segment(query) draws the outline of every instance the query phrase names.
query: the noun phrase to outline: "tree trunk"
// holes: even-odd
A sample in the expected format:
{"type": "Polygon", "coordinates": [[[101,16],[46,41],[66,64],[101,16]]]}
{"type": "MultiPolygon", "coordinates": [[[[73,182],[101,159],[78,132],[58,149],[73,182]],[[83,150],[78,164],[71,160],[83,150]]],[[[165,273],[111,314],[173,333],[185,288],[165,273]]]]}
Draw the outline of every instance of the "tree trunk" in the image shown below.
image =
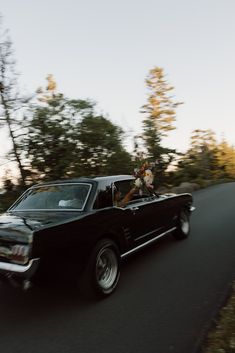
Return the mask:
{"type": "Polygon", "coordinates": [[[21,162],[20,156],[17,149],[17,145],[15,139],[12,129],[11,124],[10,114],[8,109],[7,104],[5,100],[2,91],[1,94],[2,105],[4,109],[5,120],[7,125],[13,148],[13,152],[15,157],[16,162],[17,162],[20,173],[22,184],[23,187],[27,186],[26,185],[26,180],[25,171],[21,162]]]}

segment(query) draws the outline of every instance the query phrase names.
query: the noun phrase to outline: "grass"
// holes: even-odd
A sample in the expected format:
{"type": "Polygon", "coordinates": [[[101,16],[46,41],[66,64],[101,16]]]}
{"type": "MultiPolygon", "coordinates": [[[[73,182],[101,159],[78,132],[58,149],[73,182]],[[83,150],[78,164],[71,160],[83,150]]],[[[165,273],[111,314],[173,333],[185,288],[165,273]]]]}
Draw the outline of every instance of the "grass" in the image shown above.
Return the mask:
{"type": "Polygon", "coordinates": [[[203,351],[203,353],[235,353],[235,284],[234,282],[232,292],[225,306],[221,310],[219,314],[218,319],[214,328],[209,332],[206,343],[206,347],[203,351]]]}

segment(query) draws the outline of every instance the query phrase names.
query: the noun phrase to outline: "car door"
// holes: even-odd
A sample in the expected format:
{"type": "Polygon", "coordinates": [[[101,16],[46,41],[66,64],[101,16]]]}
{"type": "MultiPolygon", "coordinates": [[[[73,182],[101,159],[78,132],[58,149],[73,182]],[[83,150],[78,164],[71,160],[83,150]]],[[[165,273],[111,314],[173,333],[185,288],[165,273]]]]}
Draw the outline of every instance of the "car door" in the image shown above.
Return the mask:
{"type": "Polygon", "coordinates": [[[166,210],[165,203],[160,202],[154,197],[143,198],[135,201],[130,202],[126,207],[128,209],[132,212],[134,216],[135,228],[136,228],[135,235],[133,240],[135,245],[137,246],[150,240],[155,237],[159,236],[165,231],[166,225],[166,210]]]}
{"type": "Polygon", "coordinates": [[[113,204],[117,210],[116,209],[118,219],[121,224],[125,224],[125,227],[129,234],[128,243],[129,241],[129,247],[133,247],[135,244],[135,240],[142,236],[143,231],[142,227],[143,228],[142,224],[144,220],[144,218],[141,200],[136,200],[135,204],[130,202],[124,203],[122,201],[129,192],[132,187],[133,180],[123,180],[113,183],[113,204]]]}
{"type": "Polygon", "coordinates": [[[134,247],[146,242],[160,234],[164,231],[166,222],[165,203],[159,202],[158,197],[151,194],[148,190],[143,193],[132,194],[130,199],[126,196],[130,195],[130,190],[133,190],[133,180],[129,181],[127,180],[114,183],[115,191],[118,195],[119,200],[121,200],[119,203],[127,215],[128,212],[128,218],[132,232],[132,244],[134,247]],[[128,202],[123,204],[122,199],[130,200],[128,202]]]}
{"type": "Polygon", "coordinates": [[[99,187],[96,192],[95,203],[94,201],[93,209],[96,210],[96,216],[92,223],[96,224],[96,229],[101,229],[101,232],[112,232],[116,233],[120,235],[121,243],[124,243],[124,247],[126,251],[130,250],[133,246],[133,239],[137,238],[140,234],[140,229],[136,227],[136,223],[135,210],[130,207],[121,207],[115,199],[115,194],[119,189],[121,183],[120,193],[124,195],[126,191],[130,189],[130,186],[133,181],[132,179],[128,180],[122,180],[119,182],[110,184],[105,180],[99,183],[99,187]]]}

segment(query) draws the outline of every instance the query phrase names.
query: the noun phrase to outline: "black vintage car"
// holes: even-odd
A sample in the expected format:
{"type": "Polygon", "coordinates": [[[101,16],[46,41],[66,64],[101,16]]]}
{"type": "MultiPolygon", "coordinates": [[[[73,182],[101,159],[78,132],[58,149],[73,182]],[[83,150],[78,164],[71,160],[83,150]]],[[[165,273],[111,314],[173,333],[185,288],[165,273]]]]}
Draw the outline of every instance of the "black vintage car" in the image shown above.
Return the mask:
{"type": "Polygon", "coordinates": [[[171,232],[178,239],[187,238],[190,230],[189,217],[192,208],[192,194],[170,195],[157,195],[147,190],[141,191],[133,187],[134,176],[116,176],[89,178],[44,183],[29,188],[0,218],[0,275],[22,283],[25,288],[38,277],[43,276],[50,278],[55,273],[67,276],[72,274],[73,278],[78,280],[81,290],[88,294],[104,297],[113,292],[119,280],[121,259],[148,245],[171,232]]]}

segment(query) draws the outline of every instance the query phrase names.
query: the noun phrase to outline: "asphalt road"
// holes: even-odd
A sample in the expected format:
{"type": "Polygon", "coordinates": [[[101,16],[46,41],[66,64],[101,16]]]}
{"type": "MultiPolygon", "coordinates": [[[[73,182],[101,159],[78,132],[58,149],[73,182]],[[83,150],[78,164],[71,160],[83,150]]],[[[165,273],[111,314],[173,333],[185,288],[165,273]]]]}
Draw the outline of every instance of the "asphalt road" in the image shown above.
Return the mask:
{"type": "Polygon", "coordinates": [[[211,187],[207,189],[198,191],[194,195],[196,209],[191,218],[191,235],[187,240],[175,241],[170,235],[149,248],[126,260],[123,265],[120,283],[115,293],[107,299],[99,302],[88,302],[79,297],[70,289],[57,288],[49,290],[33,290],[25,294],[0,283],[0,351],[6,353],[169,353],[195,353],[199,342],[222,301],[231,282],[235,277],[235,182],[211,187]]]}

